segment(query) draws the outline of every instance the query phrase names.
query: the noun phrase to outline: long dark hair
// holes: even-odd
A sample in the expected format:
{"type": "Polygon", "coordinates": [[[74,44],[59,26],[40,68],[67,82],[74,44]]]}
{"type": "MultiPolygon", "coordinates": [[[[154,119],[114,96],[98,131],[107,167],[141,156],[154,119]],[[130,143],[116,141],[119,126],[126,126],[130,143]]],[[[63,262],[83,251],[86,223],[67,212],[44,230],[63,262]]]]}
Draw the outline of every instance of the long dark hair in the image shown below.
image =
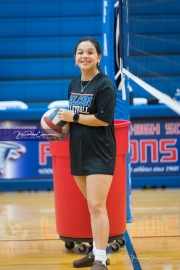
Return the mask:
{"type": "MultiPolygon", "coordinates": [[[[76,54],[77,48],[80,43],[82,42],[89,41],[93,44],[96,49],[98,55],[102,55],[100,46],[97,40],[89,36],[88,36],[86,37],[85,37],[80,40],[79,41],[76,45],[74,51],[75,56],[76,54]]],[[[97,63],[97,68],[100,72],[100,64],[97,63]]]]}

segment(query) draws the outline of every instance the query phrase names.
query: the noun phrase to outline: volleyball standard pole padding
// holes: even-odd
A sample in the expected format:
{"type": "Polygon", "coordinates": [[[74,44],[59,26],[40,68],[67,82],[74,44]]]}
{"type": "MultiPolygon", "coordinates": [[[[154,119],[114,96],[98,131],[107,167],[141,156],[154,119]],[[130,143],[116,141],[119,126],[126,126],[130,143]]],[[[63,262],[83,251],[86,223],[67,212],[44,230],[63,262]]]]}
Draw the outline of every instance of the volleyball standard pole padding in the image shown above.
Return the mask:
{"type": "MultiPolygon", "coordinates": [[[[102,65],[102,69],[112,80],[115,86],[116,92],[116,108],[114,118],[119,119],[130,120],[130,109],[129,100],[130,96],[128,84],[128,79],[124,83],[123,73],[121,77],[122,87],[122,91],[118,91],[119,83],[116,77],[116,73],[119,72],[115,69],[116,65],[119,71],[117,60],[120,56],[120,61],[119,65],[122,73],[123,56],[124,52],[123,51],[123,42],[122,33],[124,25],[122,18],[122,8],[121,1],[119,1],[119,5],[117,0],[103,0],[103,20],[102,24],[103,42],[103,52],[102,65]],[[117,36],[119,35],[119,44],[115,44],[115,40],[118,42],[117,36]],[[119,55],[117,56],[118,51],[117,49],[119,45],[119,55]],[[119,34],[117,33],[119,30],[119,34]]],[[[130,159],[130,143],[129,145],[129,150],[126,156],[126,162],[127,166],[126,171],[127,171],[126,176],[126,198],[127,202],[126,205],[126,219],[128,223],[133,221],[132,215],[131,202],[131,175],[130,166],[131,168],[130,159]]]]}

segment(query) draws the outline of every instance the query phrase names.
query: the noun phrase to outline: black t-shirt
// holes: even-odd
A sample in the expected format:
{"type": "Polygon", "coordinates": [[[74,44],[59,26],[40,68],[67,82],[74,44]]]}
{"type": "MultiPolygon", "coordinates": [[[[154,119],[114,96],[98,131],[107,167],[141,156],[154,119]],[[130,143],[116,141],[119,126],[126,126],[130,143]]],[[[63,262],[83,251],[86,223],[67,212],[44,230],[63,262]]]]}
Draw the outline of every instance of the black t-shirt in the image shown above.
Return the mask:
{"type": "Polygon", "coordinates": [[[106,75],[102,73],[98,73],[84,88],[83,92],[81,92],[82,87],[81,84],[81,78],[79,77],[71,81],[68,91],[69,105],[69,109],[75,112],[86,114],[94,114],[95,117],[109,124],[108,126],[99,126],[97,127],[84,125],[77,123],[70,123],[70,151],[71,171],[72,175],[86,176],[93,174],[106,174],[113,175],[115,166],[116,149],[114,131],[114,123],[115,97],[115,91],[114,86],[110,78],[106,75]]]}

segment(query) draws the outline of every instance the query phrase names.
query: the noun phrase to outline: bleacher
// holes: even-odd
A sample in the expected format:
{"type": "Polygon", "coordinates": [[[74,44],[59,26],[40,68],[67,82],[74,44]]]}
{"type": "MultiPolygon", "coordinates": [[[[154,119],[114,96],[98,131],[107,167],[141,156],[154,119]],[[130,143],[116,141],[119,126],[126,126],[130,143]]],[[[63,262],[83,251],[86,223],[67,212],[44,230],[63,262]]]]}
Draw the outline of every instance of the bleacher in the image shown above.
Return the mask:
{"type": "Polygon", "coordinates": [[[79,39],[90,34],[97,39],[102,46],[101,22],[102,24],[102,5],[101,1],[91,0],[86,1],[82,0],[70,1],[63,0],[59,1],[53,0],[28,0],[8,0],[4,1],[0,1],[0,101],[21,101],[28,105],[28,109],[21,111],[20,109],[12,110],[11,109],[0,111],[0,119],[4,120],[23,119],[39,119],[47,109],[47,105],[53,101],[58,100],[67,100],[67,88],[71,79],[80,74],[78,68],[75,68],[74,53],[74,48],[79,39]]]}
{"type": "MultiPolygon", "coordinates": [[[[75,68],[73,54],[75,45],[80,38],[87,35],[92,35],[98,40],[102,48],[102,1],[88,0],[88,7],[87,1],[79,0],[61,1],[51,0],[38,1],[32,0],[28,1],[22,0],[9,0],[0,2],[0,101],[13,101],[18,100],[23,102],[28,105],[28,109],[22,113],[18,109],[12,113],[10,109],[0,112],[0,119],[4,120],[23,119],[39,119],[47,109],[48,104],[55,100],[67,100],[67,88],[70,80],[79,74],[79,69],[75,68]]],[[[175,3],[167,2],[166,5],[167,14],[164,14],[164,3],[159,3],[154,11],[154,5],[133,5],[129,10],[130,54],[130,65],[132,71],[136,69],[137,65],[141,66],[142,60],[146,65],[147,70],[154,68],[154,72],[157,73],[163,69],[163,75],[167,80],[162,79],[159,77],[150,78],[144,69],[142,72],[146,82],[165,93],[173,97],[176,89],[175,85],[180,85],[180,66],[172,67],[172,63],[177,62],[180,56],[180,47],[177,40],[180,35],[178,15],[180,11],[180,5],[175,0],[175,3]],[[162,18],[171,19],[165,26],[162,18]],[[161,56],[165,57],[169,60],[163,63],[161,56]],[[144,22],[143,18],[144,14],[149,17],[144,22]],[[151,54],[156,55],[152,63],[151,54]],[[169,40],[169,42],[164,42],[164,39],[169,40]],[[157,25],[157,18],[159,22],[157,25]]],[[[143,97],[148,98],[153,97],[141,88],[134,87],[134,97],[143,97]]],[[[165,106],[161,106],[160,115],[172,116],[177,115],[165,106]]],[[[132,117],[141,114],[141,107],[131,107],[131,113],[132,117]]],[[[147,115],[149,115],[150,108],[146,108],[147,115]]]]}

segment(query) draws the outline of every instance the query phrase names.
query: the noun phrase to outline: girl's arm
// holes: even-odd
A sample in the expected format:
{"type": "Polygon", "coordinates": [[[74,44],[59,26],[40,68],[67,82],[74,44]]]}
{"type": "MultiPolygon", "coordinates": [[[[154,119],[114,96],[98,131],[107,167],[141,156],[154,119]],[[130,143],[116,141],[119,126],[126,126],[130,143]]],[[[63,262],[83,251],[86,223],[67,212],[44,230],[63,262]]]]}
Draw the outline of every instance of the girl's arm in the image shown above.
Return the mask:
{"type": "MultiPolygon", "coordinates": [[[[109,124],[105,122],[100,120],[97,118],[92,114],[91,115],[85,114],[79,114],[79,118],[78,123],[81,124],[89,126],[108,126],[109,124]]],[[[74,116],[74,112],[69,110],[61,109],[58,112],[60,119],[61,120],[67,122],[74,122],[73,118],[74,116]]]]}

